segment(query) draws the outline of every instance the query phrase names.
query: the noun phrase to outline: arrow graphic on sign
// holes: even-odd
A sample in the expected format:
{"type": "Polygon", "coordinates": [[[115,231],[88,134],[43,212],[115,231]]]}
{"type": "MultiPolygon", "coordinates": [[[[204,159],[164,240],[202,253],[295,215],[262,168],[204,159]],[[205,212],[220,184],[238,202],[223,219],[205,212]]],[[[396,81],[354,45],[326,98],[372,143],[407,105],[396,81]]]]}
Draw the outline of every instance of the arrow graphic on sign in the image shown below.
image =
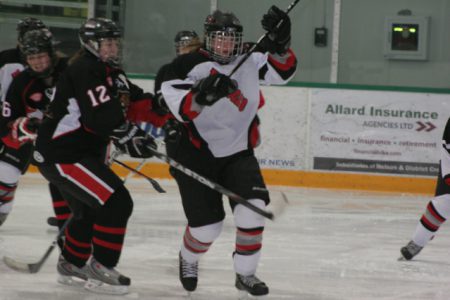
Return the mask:
{"type": "Polygon", "coordinates": [[[420,131],[425,130],[427,132],[434,130],[436,127],[433,123],[429,122],[425,122],[425,123],[418,121],[416,122],[419,126],[416,130],[416,131],[420,131]]]}

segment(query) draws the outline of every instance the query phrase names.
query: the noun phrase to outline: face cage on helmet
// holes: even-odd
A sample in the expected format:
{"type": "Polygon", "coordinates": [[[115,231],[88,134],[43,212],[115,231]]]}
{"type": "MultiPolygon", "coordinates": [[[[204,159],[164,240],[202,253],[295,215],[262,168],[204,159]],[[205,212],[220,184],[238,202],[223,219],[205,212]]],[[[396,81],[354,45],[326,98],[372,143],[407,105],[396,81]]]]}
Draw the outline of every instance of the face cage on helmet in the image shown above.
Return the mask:
{"type": "Polygon", "coordinates": [[[238,56],[242,54],[243,48],[243,44],[242,40],[244,35],[240,32],[213,31],[209,32],[205,35],[205,47],[211,56],[212,59],[222,64],[226,64],[231,62],[235,60],[238,56]],[[221,53],[217,51],[224,48],[225,41],[218,42],[214,42],[215,39],[222,39],[224,38],[229,39],[225,42],[234,44],[234,49],[229,53],[221,53]]]}
{"type": "MultiPolygon", "coordinates": [[[[101,59],[99,51],[100,49],[100,44],[102,40],[108,39],[109,38],[104,38],[90,39],[85,42],[80,38],[80,41],[83,47],[91,53],[100,59],[101,59]]],[[[122,61],[122,39],[117,37],[111,38],[112,39],[118,39],[119,41],[119,52],[116,58],[109,58],[106,62],[112,66],[114,67],[118,67],[121,65],[122,61]]]]}

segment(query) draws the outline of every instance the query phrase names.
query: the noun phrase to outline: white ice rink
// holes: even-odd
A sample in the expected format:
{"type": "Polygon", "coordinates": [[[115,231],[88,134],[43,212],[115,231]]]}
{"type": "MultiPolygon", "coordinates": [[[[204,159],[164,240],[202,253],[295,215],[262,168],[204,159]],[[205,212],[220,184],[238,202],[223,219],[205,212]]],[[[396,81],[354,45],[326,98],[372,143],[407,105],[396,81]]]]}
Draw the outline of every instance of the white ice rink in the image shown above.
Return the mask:
{"type": "MultiPolygon", "coordinates": [[[[271,187],[276,199],[277,191],[282,190],[288,195],[290,203],[285,212],[277,221],[267,223],[264,239],[262,258],[258,274],[270,287],[270,296],[266,299],[325,300],[348,300],[393,299],[424,300],[437,299],[448,300],[450,296],[450,230],[444,225],[439,234],[422,252],[414,262],[398,262],[399,250],[410,238],[429,198],[418,196],[309,189],[271,187]]],[[[162,299],[166,300],[185,299],[186,295],[178,280],[177,256],[185,221],[176,186],[173,181],[161,181],[162,186],[169,191],[165,194],[156,194],[147,181],[133,179],[126,183],[135,201],[134,212],[131,218],[122,257],[118,269],[133,279],[129,294],[122,297],[93,294],[80,288],[63,286],[56,283],[56,271],[55,266],[58,254],[56,249],[40,272],[32,275],[15,272],[0,262],[0,300],[57,299],[69,300],[134,299],[162,299]]],[[[46,223],[46,217],[53,215],[46,183],[36,175],[27,175],[21,180],[12,214],[0,229],[0,254],[35,263],[47,248],[56,234],[46,223]]],[[[199,272],[199,287],[191,299],[214,300],[237,299],[231,257],[234,241],[234,229],[231,218],[227,217],[222,234],[202,260],[199,272]]]]}

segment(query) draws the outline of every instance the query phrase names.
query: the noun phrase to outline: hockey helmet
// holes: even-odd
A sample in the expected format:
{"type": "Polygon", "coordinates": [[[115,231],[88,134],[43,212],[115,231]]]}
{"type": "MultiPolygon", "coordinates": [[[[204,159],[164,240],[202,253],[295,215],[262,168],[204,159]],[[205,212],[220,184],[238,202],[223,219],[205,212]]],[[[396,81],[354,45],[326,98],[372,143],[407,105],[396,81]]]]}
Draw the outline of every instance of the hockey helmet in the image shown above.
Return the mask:
{"type": "Polygon", "coordinates": [[[39,19],[31,17],[27,17],[19,21],[17,25],[18,39],[19,44],[21,43],[24,35],[27,31],[39,29],[48,29],[48,27],[39,19]]]}
{"type": "Polygon", "coordinates": [[[229,63],[242,53],[243,44],[242,40],[243,36],[243,28],[238,18],[232,12],[224,12],[217,10],[207,17],[204,24],[205,36],[205,48],[214,60],[223,64],[229,63]]]}
{"type": "Polygon", "coordinates": [[[190,31],[182,30],[184,31],[179,31],[176,35],[174,41],[176,53],[177,56],[191,51],[200,47],[201,45],[200,39],[195,31],[190,31]]]}
{"type": "Polygon", "coordinates": [[[120,43],[122,35],[121,31],[114,21],[104,18],[89,18],[86,22],[82,24],[79,30],[79,37],[82,47],[97,57],[114,66],[118,66],[121,62],[120,43]],[[115,55],[107,58],[103,58],[100,52],[101,41],[108,39],[113,39],[119,41],[119,52],[115,55]]]}
{"type": "Polygon", "coordinates": [[[19,48],[24,60],[29,66],[28,72],[30,72],[34,76],[41,78],[45,78],[51,75],[56,59],[54,54],[54,50],[52,40],[52,33],[46,28],[42,28],[44,29],[31,30],[27,32],[23,35],[22,42],[19,46],[19,48]],[[49,64],[45,69],[37,71],[33,66],[29,64],[28,56],[37,54],[42,53],[47,53],[50,59],[49,64]]]}

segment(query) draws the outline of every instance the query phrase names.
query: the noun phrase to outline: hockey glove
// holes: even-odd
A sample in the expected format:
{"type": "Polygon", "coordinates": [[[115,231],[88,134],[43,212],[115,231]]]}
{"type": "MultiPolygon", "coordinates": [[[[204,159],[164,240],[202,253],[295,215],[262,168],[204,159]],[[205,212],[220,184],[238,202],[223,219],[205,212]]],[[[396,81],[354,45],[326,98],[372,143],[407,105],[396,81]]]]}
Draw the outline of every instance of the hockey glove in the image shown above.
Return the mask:
{"type": "Polygon", "coordinates": [[[170,111],[167,105],[161,92],[157,92],[154,97],[153,99],[152,106],[152,110],[157,114],[161,116],[163,116],[169,113],[170,113],[170,111]]]}
{"type": "Polygon", "coordinates": [[[18,142],[22,145],[28,142],[32,142],[36,139],[37,135],[37,131],[40,124],[40,120],[36,118],[20,117],[14,121],[11,126],[11,135],[12,139],[18,142]]]}
{"type": "Polygon", "coordinates": [[[178,121],[174,119],[170,119],[163,125],[162,129],[163,129],[165,133],[165,136],[164,141],[167,143],[176,143],[181,134],[181,130],[180,125],[178,121]]]}
{"type": "Polygon", "coordinates": [[[131,123],[127,122],[121,126],[113,131],[111,137],[116,147],[120,150],[135,158],[149,158],[153,156],[153,153],[151,149],[156,150],[157,146],[153,138],[144,131],[137,126],[131,123]]]}
{"type": "Polygon", "coordinates": [[[283,11],[276,6],[272,6],[267,13],[263,17],[261,22],[263,27],[268,33],[267,37],[261,41],[262,47],[272,54],[276,53],[282,55],[286,53],[290,46],[291,36],[291,24],[290,17],[283,11]]]}
{"type": "Polygon", "coordinates": [[[234,80],[223,74],[217,73],[218,74],[211,75],[196,82],[192,89],[195,95],[195,100],[198,104],[203,105],[210,106],[212,105],[222,98],[227,96],[231,94],[237,90],[237,82],[234,80]]]}

